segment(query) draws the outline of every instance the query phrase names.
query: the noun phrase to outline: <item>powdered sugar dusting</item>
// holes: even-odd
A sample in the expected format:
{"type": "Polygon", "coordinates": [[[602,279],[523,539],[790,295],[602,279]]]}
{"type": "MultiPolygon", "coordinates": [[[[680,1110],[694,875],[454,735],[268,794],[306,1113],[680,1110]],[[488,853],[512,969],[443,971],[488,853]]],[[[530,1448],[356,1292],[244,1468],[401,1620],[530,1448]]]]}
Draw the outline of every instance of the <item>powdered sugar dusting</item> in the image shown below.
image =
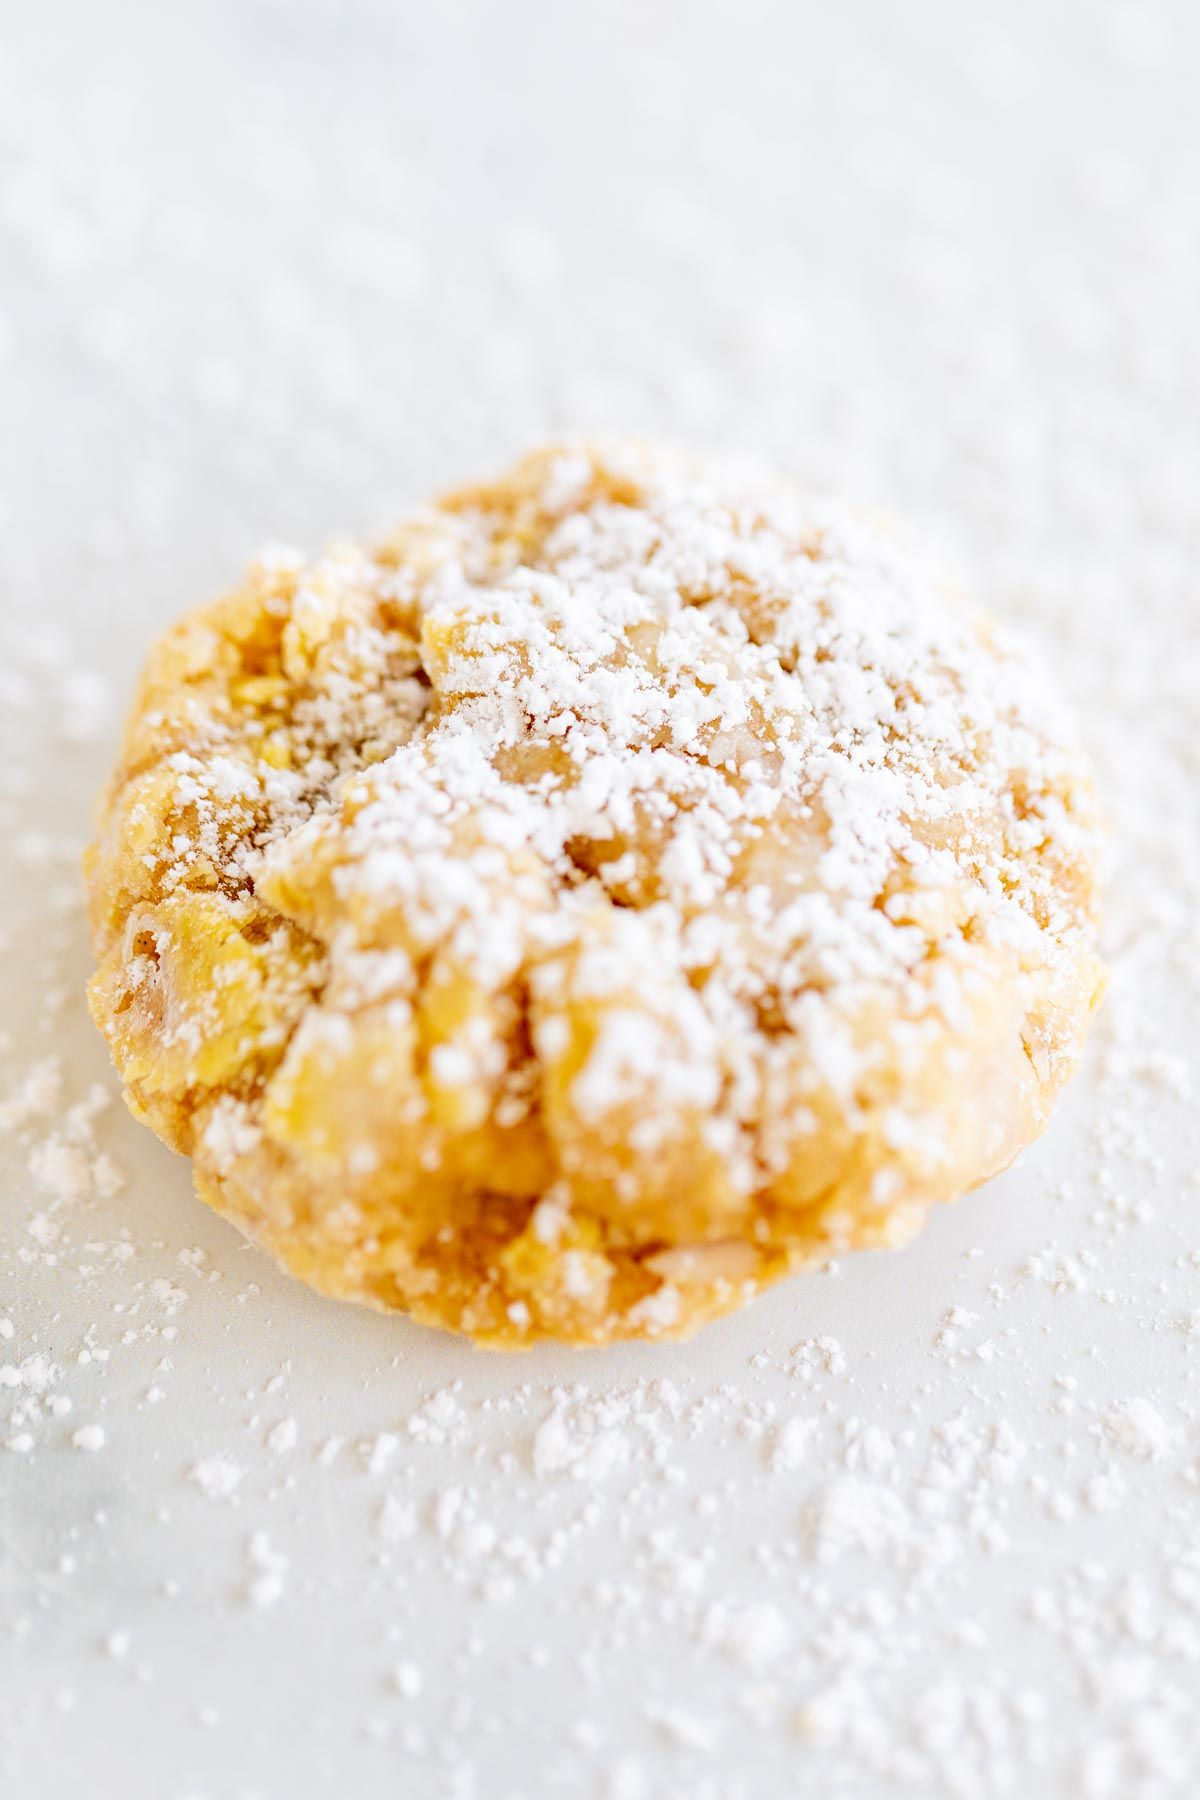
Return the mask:
{"type": "Polygon", "coordinates": [[[548,448],[415,516],[378,550],[260,564],[232,596],[190,615],[151,652],[86,868],[98,969],[90,996],[135,1110],[173,1146],[194,1150],[199,1191],[318,1287],[506,1343],[676,1335],[831,1251],[907,1238],[929,1209],[1001,1169],[1046,1122],[1101,989],[1095,944],[1098,837],[1083,763],[1028,659],[889,536],[747,463],[615,439],[548,448]]]}
{"type": "MultiPolygon", "coordinates": [[[[1200,1764],[1195,1696],[1200,1650],[1200,1299],[1194,1099],[1200,971],[1195,572],[1196,13],[1183,4],[1068,6],[928,7],[690,9],[686,34],[650,8],[344,9],[209,6],[164,28],[115,7],[23,10],[0,55],[0,383],[19,429],[0,433],[0,808],[8,857],[1,899],[0,1507],[6,1560],[0,1786],[16,1795],[116,1789],[135,1799],[339,1791],[450,1800],[828,1799],[1191,1800],[1200,1764]],[[78,999],[86,969],[77,867],[91,794],[142,646],[171,614],[227,577],[264,530],[304,544],[384,529],[410,498],[575,425],[752,444],[829,490],[885,499],[960,550],[991,613],[1021,623],[1079,711],[1113,827],[1109,994],[1090,1061],[1048,1140],[899,1256],[839,1258],[690,1344],[502,1360],[299,1292],[189,1198],[185,1171],[115,1106],[88,1113],[93,1083],[112,1084],[78,999]],[[212,1498],[190,1473],[211,1458],[243,1472],[231,1495],[212,1498]],[[105,1155],[126,1186],[94,1178],[105,1155]]],[[[553,503],[567,509],[584,475],[564,459],[553,503]]],[[[684,859],[668,873],[681,891],[712,873],[684,859]]],[[[245,1133],[236,1107],[212,1131],[245,1133]]]]}

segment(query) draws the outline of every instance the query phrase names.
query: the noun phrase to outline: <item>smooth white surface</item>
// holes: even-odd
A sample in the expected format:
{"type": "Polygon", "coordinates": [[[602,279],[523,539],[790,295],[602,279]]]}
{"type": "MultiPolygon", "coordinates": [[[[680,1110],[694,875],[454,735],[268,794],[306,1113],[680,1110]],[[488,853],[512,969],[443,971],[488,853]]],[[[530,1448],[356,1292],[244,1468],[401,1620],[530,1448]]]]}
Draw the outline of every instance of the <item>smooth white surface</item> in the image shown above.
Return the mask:
{"type": "Polygon", "coordinates": [[[398,1321],[340,1309],[290,1284],[191,1197],[188,1171],[114,1107],[95,1130],[129,1176],[121,1193],[57,1201],[37,1156],[58,1114],[7,1134],[3,1220],[0,1424],[0,1784],[19,1799],[224,1800],[354,1794],[489,1800],[1047,1795],[1186,1796],[1200,1788],[1200,1593],[1196,1064],[1200,974],[1198,814],[1200,133],[1193,90],[1200,40],[1190,5],[646,5],[134,4],[9,7],[0,20],[0,528],[4,1001],[0,1098],[42,1057],[63,1057],[66,1105],[112,1075],[86,1018],[77,854],[123,700],[152,631],[235,574],[259,543],[378,531],[424,494],[559,430],[600,426],[746,444],[850,495],[895,507],[955,549],[990,605],[1027,623],[1080,707],[1115,824],[1112,992],[1086,1073],[1021,1167],[937,1219],[912,1249],[796,1281],[687,1346],[496,1359],[398,1321]],[[194,1478],[214,1456],[242,1473],[225,1499],[194,1478]]]}

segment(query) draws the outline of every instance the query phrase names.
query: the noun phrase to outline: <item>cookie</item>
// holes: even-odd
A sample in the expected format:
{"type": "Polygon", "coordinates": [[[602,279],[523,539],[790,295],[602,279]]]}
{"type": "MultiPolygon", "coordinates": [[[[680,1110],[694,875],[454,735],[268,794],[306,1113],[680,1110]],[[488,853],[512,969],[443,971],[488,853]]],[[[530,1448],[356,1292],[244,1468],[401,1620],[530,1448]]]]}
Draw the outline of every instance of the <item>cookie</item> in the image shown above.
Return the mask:
{"type": "Polygon", "coordinates": [[[143,677],[86,866],[97,969],[89,995],[135,1113],[193,1163],[198,1193],[311,1286],[502,1345],[682,1335],[791,1271],[858,1246],[903,1244],[931,1209],[1000,1171],[1041,1128],[1078,1055],[1103,979],[1096,951],[1097,832],[1086,774],[1036,669],[891,535],[753,469],[622,441],[541,449],[496,481],[450,494],[379,546],[264,559],[234,593],[188,616],[158,642],[143,677]]]}

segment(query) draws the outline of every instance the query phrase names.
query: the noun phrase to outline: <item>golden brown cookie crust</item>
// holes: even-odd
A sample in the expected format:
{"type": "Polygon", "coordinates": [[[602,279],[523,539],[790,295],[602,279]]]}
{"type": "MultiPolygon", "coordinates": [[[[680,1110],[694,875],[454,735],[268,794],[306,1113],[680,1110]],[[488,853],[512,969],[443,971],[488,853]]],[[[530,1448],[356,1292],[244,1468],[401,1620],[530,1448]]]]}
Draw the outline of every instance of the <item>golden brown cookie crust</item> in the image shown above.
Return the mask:
{"type": "Polygon", "coordinates": [[[1086,776],[1025,658],[878,532],[757,472],[627,442],[540,450],[499,480],[448,496],[378,548],[263,560],[235,593],[187,617],[158,642],[143,676],[86,868],[98,970],[90,998],[137,1115],[194,1162],[198,1192],[312,1286],[506,1345],[682,1335],[790,1270],[855,1246],[904,1242],[931,1207],[999,1171],[1041,1127],[1077,1056],[1102,980],[1095,950],[1096,835],[1086,776]]]}

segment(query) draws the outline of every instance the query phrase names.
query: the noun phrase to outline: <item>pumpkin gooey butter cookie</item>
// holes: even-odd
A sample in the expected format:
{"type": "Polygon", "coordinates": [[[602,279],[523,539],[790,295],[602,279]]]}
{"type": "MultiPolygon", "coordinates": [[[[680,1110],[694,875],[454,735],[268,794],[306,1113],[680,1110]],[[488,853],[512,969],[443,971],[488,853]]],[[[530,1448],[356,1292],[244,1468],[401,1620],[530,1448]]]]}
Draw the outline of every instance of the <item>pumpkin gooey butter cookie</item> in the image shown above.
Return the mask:
{"type": "Polygon", "coordinates": [[[1097,834],[1087,777],[1039,677],[1022,653],[876,529],[756,470],[634,443],[580,443],[535,452],[498,480],[448,495],[378,546],[262,561],[234,593],[189,615],[157,643],[141,682],[86,866],[97,967],[90,1000],[137,1116],[193,1162],[198,1193],[313,1287],[504,1345],[682,1335],[791,1271],[856,1246],[903,1244],[932,1207],[1000,1171],[1041,1128],[1077,1057],[1102,981],[1096,950],[1097,834]]]}

